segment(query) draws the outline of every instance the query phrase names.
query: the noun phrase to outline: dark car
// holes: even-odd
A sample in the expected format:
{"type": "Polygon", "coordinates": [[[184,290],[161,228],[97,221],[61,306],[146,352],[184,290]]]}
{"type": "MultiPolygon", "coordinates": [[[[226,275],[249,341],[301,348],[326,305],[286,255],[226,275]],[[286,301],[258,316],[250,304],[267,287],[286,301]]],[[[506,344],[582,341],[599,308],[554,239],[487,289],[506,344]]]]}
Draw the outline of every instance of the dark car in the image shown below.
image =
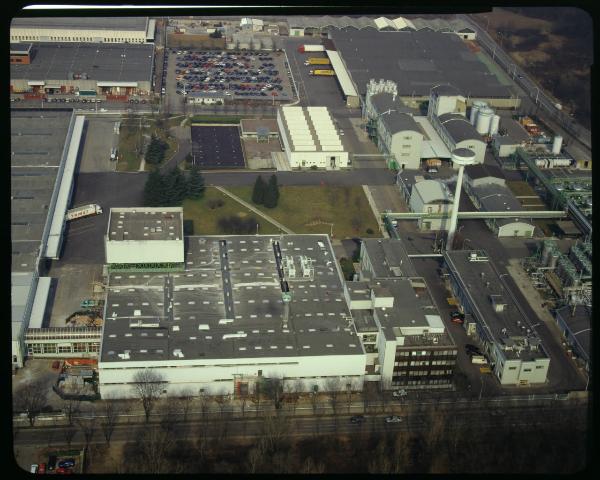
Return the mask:
{"type": "Polygon", "coordinates": [[[350,418],[350,422],[354,424],[359,424],[363,422],[364,420],[364,416],[360,415],[355,415],[350,418]]]}
{"type": "Polygon", "coordinates": [[[475,345],[471,344],[465,344],[465,348],[468,350],[472,351],[479,352],[479,348],[475,345]]]}
{"type": "Polygon", "coordinates": [[[74,459],[66,459],[58,462],[58,467],[63,468],[70,468],[74,466],[75,464],[75,463],[74,459]]]}
{"type": "Polygon", "coordinates": [[[50,455],[48,461],[47,465],[47,469],[50,471],[54,470],[54,469],[56,465],[57,457],[54,455],[50,455]]]}
{"type": "Polygon", "coordinates": [[[465,316],[462,312],[458,311],[451,311],[450,314],[451,318],[459,318],[464,320],[465,316]]]}

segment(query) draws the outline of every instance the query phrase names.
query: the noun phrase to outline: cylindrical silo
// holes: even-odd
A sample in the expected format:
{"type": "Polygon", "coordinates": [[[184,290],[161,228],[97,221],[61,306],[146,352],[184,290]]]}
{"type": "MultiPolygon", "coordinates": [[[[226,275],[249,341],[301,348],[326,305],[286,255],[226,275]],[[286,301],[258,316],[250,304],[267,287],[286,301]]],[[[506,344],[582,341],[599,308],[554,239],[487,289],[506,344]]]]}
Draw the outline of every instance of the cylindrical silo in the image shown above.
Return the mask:
{"type": "Polygon", "coordinates": [[[489,135],[492,136],[497,134],[499,129],[500,120],[500,116],[498,115],[493,115],[490,126],[489,135]]]}
{"type": "Polygon", "coordinates": [[[487,135],[490,129],[491,121],[494,114],[493,110],[487,107],[483,107],[485,108],[480,109],[477,115],[476,122],[475,126],[478,133],[482,135],[487,135]]]}
{"type": "Polygon", "coordinates": [[[552,154],[556,155],[560,154],[561,149],[562,145],[562,140],[563,140],[562,136],[558,135],[554,137],[554,139],[552,149],[552,154]]]}
{"type": "Polygon", "coordinates": [[[487,107],[487,103],[482,101],[477,100],[479,101],[474,101],[472,104],[470,115],[470,122],[474,127],[476,123],[477,114],[479,110],[485,107],[487,107]]]}

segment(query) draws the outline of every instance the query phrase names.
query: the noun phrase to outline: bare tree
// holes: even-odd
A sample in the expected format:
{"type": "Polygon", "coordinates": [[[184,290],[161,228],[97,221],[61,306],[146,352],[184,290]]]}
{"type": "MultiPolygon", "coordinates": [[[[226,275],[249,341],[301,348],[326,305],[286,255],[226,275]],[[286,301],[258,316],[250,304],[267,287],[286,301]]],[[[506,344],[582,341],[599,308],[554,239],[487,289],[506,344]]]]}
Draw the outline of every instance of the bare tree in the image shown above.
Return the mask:
{"type": "Polygon", "coordinates": [[[300,473],[305,474],[321,474],[325,472],[325,466],[321,460],[317,463],[309,456],[304,461],[301,468],[300,473]]]}
{"type": "Polygon", "coordinates": [[[194,397],[192,389],[183,389],[179,394],[177,398],[177,402],[180,412],[183,416],[183,421],[186,422],[194,397]]]}
{"type": "Polygon", "coordinates": [[[220,413],[220,417],[223,419],[226,408],[230,404],[231,400],[230,396],[223,387],[219,392],[215,395],[214,400],[218,405],[220,413]]]}
{"type": "Polygon", "coordinates": [[[81,402],[80,400],[72,398],[63,399],[62,404],[62,410],[66,418],[69,425],[73,425],[74,421],[74,417],[80,412],[81,402]]]}
{"type": "Polygon", "coordinates": [[[201,412],[202,420],[205,421],[207,420],[207,417],[210,410],[210,404],[211,398],[210,400],[209,392],[205,389],[200,389],[198,398],[199,398],[201,412]]]}
{"type": "Polygon", "coordinates": [[[261,394],[262,394],[261,379],[259,378],[254,384],[254,389],[253,387],[254,392],[252,397],[252,401],[256,404],[256,416],[258,416],[260,408],[261,394]]]}
{"type": "Polygon", "coordinates": [[[160,421],[160,425],[162,429],[169,433],[173,433],[176,425],[178,421],[178,414],[177,407],[176,403],[167,399],[160,407],[159,411],[161,415],[160,421]]]}
{"type": "Polygon", "coordinates": [[[168,453],[175,441],[175,437],[170,432],[166,431],[162,428],[152,427],[146,427],[141,429],[138,438],[138,443],[140,455],[140,464],[145,466],[146,473],[170,473],[168,458],[168,453]]]}
{"type": "Polygon", "coordinates": [[[77,422],[83,434],[85,443],[85,450],[87,451],[96,430],[96,412],[94,408],[93,408],[87,413],[86,417],[78,418],[77,422]]]}
{"type": "Polygon", "coordinates": [[[266,452],[271,453],[275,452],[281,443],[283,438],[287,433],[289,426],[288,416],[280,415],[265,415],[261,431],[261,440],[265,442],[266,452]]]}
{"type": "Polygon", "coordinates": [[[33,426],[37,417],[41,412],[47,403],[47,389],[45,385],[40,379],[26,384],[15,392],[15,403],[17,408],[26,412],[30,425],[33,426]]]}
{"type": "Polygon", "coordinates": [[[351,379],[346,385],[346,397],[347,413],[350,413],[350,409],[352,404],[352,393],[358,389],[358,384],[356,380],[355,379],[351,379]]]}
{"type": "Polygon", "coordinates": [[[381,402],[382,412],[386,412],[388,402],[390,398],[391,380],[381,378],[378,384],[378,395],[381,402]]]}
{"type": "Polygon", "coordinates": [[[248,453],[248,467],[250,473],[257,473],[257,472],[266,460],[266,456],[263,447],[263,445],[259,442],[258,446],[251,448],[248,453]]]}
{"type": "Polygon", "coordinates": [[[162,374],[150,369],[146,368],[142,370],[139,370],[134,376],[133,383],[135,392],[142,403],[145,415],[146,422],[148,422],[149,418],[154,406],[160,395],[166,382],[162,374]]]}
{"type": "Polygon", "coordinates": [[[342,386],[342,383],[340,377],[331,377],[326,380],[325,384],[325,388],[328,393],[331,406],[336,423],[337,425],[337,410],[339,403],[340,390],[342,386]]]}
{"type": "Polygon", "coordinates": [[[73,424],[69,424],[64,426],[61,430],[63,434],[64,438],[66,442],[69,447],[71,446],[71,443],[74,437],[77,432],[77,427],[73,424]]]}
{"type": "Polygon", "coordinates": [[[374,453],[371,458],[371,460],[368,465],[368,469],[369,473],[374,474],[387,474],[392,473],[393,468],[392,459],[391,461],[392,456],[388,454],[385,440],[381,439],[377,445],[374,453]]]}
{"type": "Polygon", "coordinates": [[[286,403],[291,406],[293,414],[295,414],[297,404],[299,400],[299,393],[296,389],[296,382],[287,381],[284,386],[284,395],[286,403]]]}
{"type": "Polygon", "coordinates": [[[264,392],[267,396],[273,403],[276,410],[279,410],[281,406],[281,402],[283,391],[283,380],[278,377],[274,376],[269,378],[265,381],[265,385],[264,392]]]}
{"type": "Polygon", "coordinates": [[[100,425],[103,434],[107,445],[110,445],[111,438],[113,433],[120,413],[118,403],[114,400],[109,397],[105,399],[102,406],[102,410],[103,416],[100,425]]]}
{"type": "Polygon", "coordinates": [[[245,391],[241,393],[240,394],[239,396],[241,413],[243,418],[245,417],[245,413],[246,407],[248,400],[248,395],[247,391],[245,391]]]}

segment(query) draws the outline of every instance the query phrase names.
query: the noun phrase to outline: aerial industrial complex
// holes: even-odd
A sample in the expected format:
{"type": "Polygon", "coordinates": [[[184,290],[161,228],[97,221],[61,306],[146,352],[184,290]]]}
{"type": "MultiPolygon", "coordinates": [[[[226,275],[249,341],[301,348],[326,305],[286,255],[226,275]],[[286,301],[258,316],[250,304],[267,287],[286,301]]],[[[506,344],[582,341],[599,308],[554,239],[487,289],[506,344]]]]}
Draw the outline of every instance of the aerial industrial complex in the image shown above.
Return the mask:
{"type": "MultiPolygon", "coordinates": [[[[86,389],[67,398],[80,400],[139,399],[141,376],[151,373],[156,398],[216,397],[244,409],[250,397],[257,416],[268,393],[287,394],[286,402],[302,400],[305,417],[322,395],[337,416],[336,395],[345,392],[348,414],[368,413],[370,395],[377,395],[383,413],[389,396],[398,412],[415,399],[476,402],[485,397],[526,403],[538,396],[554,408],[572,392],[585,399],[591,378],[592,256],[592,209],[591,152],[580,137],[569,133],[575,122],[554,104],[551,110],[525,87],[526,72],[500,64],[500,46],[488,47],[487,34],[466,16],[442,19],[409,17],[175,17],[15,18],[10,28],[11,172],[11,315],[13,384],[42,374],[29,368],[30,360],[51,360],[60,376],[50,387],[64,401],[65,360],[85,366],[86,389]]],[[[477,418],[489,403],[468,406],[477,418]]]]}

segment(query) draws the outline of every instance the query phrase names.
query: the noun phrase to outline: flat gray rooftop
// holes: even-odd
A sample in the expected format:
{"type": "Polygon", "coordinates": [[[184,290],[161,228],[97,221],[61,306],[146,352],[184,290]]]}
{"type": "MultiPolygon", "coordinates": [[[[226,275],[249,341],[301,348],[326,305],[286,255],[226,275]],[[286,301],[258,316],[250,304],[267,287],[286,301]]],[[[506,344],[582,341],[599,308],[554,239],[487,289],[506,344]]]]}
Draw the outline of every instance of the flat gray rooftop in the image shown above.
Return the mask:
{"type": "Polygon", "coordinates": [[[128,31],[146,31],[148,17],[89,17],[21,17],[13,18],[11,22],[11,27],[24,28],[47,29],[54,29],[58,28],[73,29],[107,30],[128,31]]]}
{"type": "Polygon", "coordinates": [[[49,111],[45,110],[27,111],[11,110],[11,225],[12,271],[29,271],[36,268],[35,261],[48,215],[48,210],[53,192],[71,117],[71,112],[49,111]]]}
{"type": "Polygon", "coordinates": [[[365,247],[374,270],[374,277],[378,278],[397,277],[405,277],[418,276],[410,259],[403,243],[400,239],[387,239],[363,239],[362,241],[365,247]]]}
{"type": "MultiPolygon", "coordinates": [[[[481,205],[481,211],[486,211],[490,212],[497,211],[520,211],[524,209],[519,201],[508,187],[490,183],[472,188],[481,205]]],[[[501,218],[496,220],[496,224],[501,226],[518,221],[525,223],[532,223],[528,218],[501,218]]]]}
{"type": "Polygon", "coordinates": [[[570,306],[563,307],[557,310],[556,314],[565,324],[570,331],[571,336],[574,336],[588,358],[586,360],[590,360],[591,332],[591,326],[592,312],[591,308],[581,305],[574,309],[570,306]]]}
{"type": "Polygon", "coordinates": [[[31,64],[10,64],[10,79],[45,80],[73,80],[73,75],[87,74],[88,80],[105,81],[124,81],[128,82],[145,81],[151,82],[153,58],[153,45],[139,44],[99,44],[77,43],[33,43],[31,64]]]}
{"type": "MultiPolygon", "coordinates": [[[[511,339],[528,337],[527,329],[530,329],[529,336],[529,342],[534,343],[540,339],[533,333],[529,320],[520,313],[509,292],[505,287],[497,272],[489,261],[469,261],[470,251],[465,250],[445,251],[445,258],[450,260],[449,265],[451,270],[459,276],[473,302],[480,314],[476,315],[484,323],[484,327],[498,345],[511,345],[511,339]],[[504,311],[496,312],[492,302],[493,298],[505,304],[504,311]]],[[[509,350],[505,351],[507,358],[520,358],[524,360],[547,357],[541,350],[525,350],[517,357],[513,351],[509,350]]]]}
{"type": "Polygon", "coordinates": [[[502,85],[498,80],[456,34],[425,31],[378,32],[372,29],[356,30],[343,30],[331,28],[330,35],[361,95],[366,94],[366,85],[371,78],[392,80],[397,83],[399,96],[429,96],[432,86],[450,83],[459,89],[464,96],[489,98],[498,97],[510,97],[511,93],[510,89],[502,85]]]}
{"type": "Polygon", "coordinates": [[[109,280],[101,361],[123,361],[119,355],[128,350],[130,360],[212,359],[346,354],[364,354],[349,320],[350,313],[344,298],[342,282],[333,252],[326,235],[284,235],[270,236],[187,237],[186,271],[172,274],[144,272],[134,274],[112,273],[109,280]],[[296,277],[286,276],[292,297],[287,327],[283,321],[284,311],[280,281],[273,244],[279,242],[283,259],[290,256],[296,268],[296,277]],[[312,277],[304,278],[299,256],[311,258],[314,269],[312,277]],[[175,353],[178,348],[183,357],[175,353]]]}
{"type": "Polygon", "coordinates": [[[108,229],[108,237],[110,241],[129,240],[167,240],[171,239],[182,240],[182,231],[183,215],[182,211],[177,212],[167,211],[148,211],[147,209],[140,211],[133,209],[111,209],[110,219],[108,229]]]}

